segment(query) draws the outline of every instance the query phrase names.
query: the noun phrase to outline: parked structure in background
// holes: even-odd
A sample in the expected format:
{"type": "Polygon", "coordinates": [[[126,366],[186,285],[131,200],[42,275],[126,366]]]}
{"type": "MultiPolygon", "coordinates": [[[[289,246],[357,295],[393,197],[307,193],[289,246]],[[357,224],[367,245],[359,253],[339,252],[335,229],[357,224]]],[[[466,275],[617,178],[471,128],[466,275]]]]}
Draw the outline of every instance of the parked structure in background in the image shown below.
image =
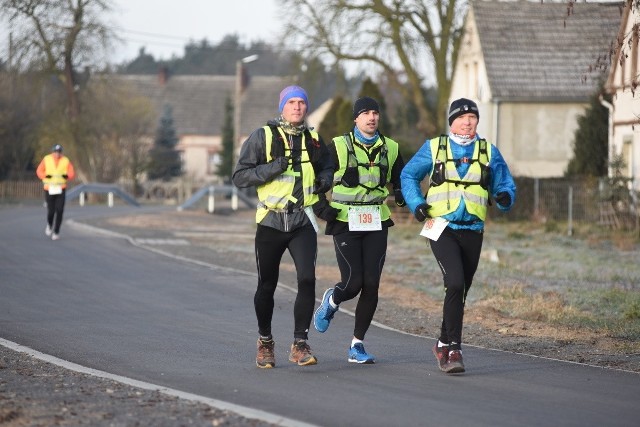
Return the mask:
{"type": "Polygon", "coordinates": [[[477,100],[483,115],[478,131],[480,135],[495,143],[509,163],[512,173],[518,176],[543,178],[562,176],[573,154],[572,145],[578,117],[583,114],[589,103],[589,97],[596,92],[600,79],[609,64],[608,54],[617,34],[620,24],[622,3],[557,3],[521,0],[514,2],[471,0],[453,78],[450,99],[465,97],[477,100]]]}
{"type": "Polygon", "coordinates": [[[627,0],[623,13],[618,35],[618,39],[622,44],[612,59],[611,69],[605,86],[607,91],[613,95],[611,104],[603,103],[610,109],[609,134],[609,159],[618,158],[622,161],[622,176],[631,179],[632,187],[635,191],[640,191],[640,93],[638,89],[640,68],[640,49],[639,45],[640,31],[640,11],[637,5],[633,7],[634,0],[627,0]]]}
{"type": "MultiPolygon", "coordinates": [[[[222,127],[224,123],[225,103],[226,98],[234,99],[236,80],[235,76],[191,75],[170,76],[166,70],[162,70],[158,75],[113,75],[108,77],[116,84],[128,86],[135,93],[149,98],[157,110],[158,118],[162,117],[163,109],[168,105],[172,107],[174,124],[179,141],[175,148],[181,152],[184,175],[196,182],[208,183],[218,182],[217,169],[222,148],[222,127]]],[[[277,99],[281,88],[291,83],[291,78],[275,76],[254,76],[245,90],[242,100],[242,115],[240,125],[240,136],[243,141],[253,129],[254,123],[266,122],[273,114],[273,99],[277,99]]],[[[150,144],[154,136],[150,135],[150,144]]]]}

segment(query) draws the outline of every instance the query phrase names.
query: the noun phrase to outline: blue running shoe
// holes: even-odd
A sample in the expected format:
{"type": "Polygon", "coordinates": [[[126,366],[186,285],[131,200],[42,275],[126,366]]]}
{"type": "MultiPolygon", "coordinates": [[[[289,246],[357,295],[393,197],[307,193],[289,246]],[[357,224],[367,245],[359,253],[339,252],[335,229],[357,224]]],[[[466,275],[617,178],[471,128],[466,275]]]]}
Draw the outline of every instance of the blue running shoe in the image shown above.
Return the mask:
{"type": "Polygon", "coordinates": [[[322,301],[320,305],[315,312],[314,317],[314,326],[317,331],[323,333],[328,329],[330,322],[335,314],[338,310],[337,308],[335,309],[330,305],[329,300],[335,289],[331,288],[326,290],[323,296],[322,301]]]}
{"type": "Polygon", "coordinates": [[[367,353],[362,343],[357,343],[350,347],[348,361],[353,363],[366,364],[371,364],[375,363],[375,359],[373,355],[367,353]]]}

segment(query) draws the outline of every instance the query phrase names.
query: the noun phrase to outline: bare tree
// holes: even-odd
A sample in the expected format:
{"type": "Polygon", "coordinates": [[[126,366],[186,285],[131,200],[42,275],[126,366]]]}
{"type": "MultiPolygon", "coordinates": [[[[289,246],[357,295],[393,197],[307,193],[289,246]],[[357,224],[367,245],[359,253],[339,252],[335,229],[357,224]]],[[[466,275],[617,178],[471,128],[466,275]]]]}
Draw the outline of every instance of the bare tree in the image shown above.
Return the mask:
{"type": "Polygon", "coordinates": [[[288,32],[293,31],[295,36],[286,39],[292,49],[298,50],[302,49],[317,55],[326,55],[336,62],[353,61],[368,63],[377,68],[397,86],[405,98],[415,106],[419,114],[417,127],[426,134],[444,126],[453,70],[460,39],[464,14],[467,4],[466,0],[431,0],[427,1],[411,0],[369,0],[281,0],[284,9],[298,10],[297,14],[290,14],[290,21],[286,27],[288,32]],[[435,110],[430,112],[424,96],[425,83],[436,85],[438,92],[435,110]]]}
{"type": "MultiPolygon", "coordinates": [[[[619,62],[622,67],[627,60],[634,60],[634,55],[638,54],[633,52],[633,51],[640,38],[640,23],[636,22],[632,26],[630,32],[624,33],[625,29],[621,27],[620,31],[614,45],[613,50],[608,57],[615,57],[618,52],[620,53],[619,62]]],[[[629,84],[634,97],[640,81],[640,70],[636,70],[636,74],[629,76],[629,84]]],[[[640,11],[640,0],[625,0],[623,8],[628,9],[628,13],[632,13],[634,11],[640,11]]]]}
{"type": "Polygon", "coordinates": [[[121,178],[130,179],[137,191],[139,180],[146,169],[148,152],[152,142],[147,136],[152,133],[156,114],[150,99],[136,95],[131,87],[125,84],[116,85],[107,78],[93,78],[83,94],[82,100],[86,105],[81,116],[83,138],[86,142],[83,146],[83,151],[77,154],[84,164],[90,164],[91,177],[93,181],[106,182],[114,182],[121,178]]]}
{"type": "Polygon", "coordinates": [[[77,120],[80,113],[80,106],[78,92],[81,82],[81,75],[75,70],[78,66],[90,64],[101,47],[107,47],[111,36],[110,28],[102,22],[103,13],[111,9],[110,0],[0,0],[0,14],[8,17],[12,34],[16,59],[16,63],[25,68],[37,69],[56,75],[64,85],[66,96],[67,114],[71,121],[77,120]]]}

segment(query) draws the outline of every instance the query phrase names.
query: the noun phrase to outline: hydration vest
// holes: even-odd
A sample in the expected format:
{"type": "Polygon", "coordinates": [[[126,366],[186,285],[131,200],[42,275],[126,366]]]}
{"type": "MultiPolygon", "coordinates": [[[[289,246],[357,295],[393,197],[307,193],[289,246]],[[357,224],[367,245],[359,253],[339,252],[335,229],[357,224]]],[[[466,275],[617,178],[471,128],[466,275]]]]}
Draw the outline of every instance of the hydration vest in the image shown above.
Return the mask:
{"type": "Polygon", "coordinates": [[[391,170],[390,166],[397,160],[399,148],[397,142],[380,134],[376,142],[369,147],[354,142],[354,137],[352,133],[347,133],[342,136],[334,138],[334,143],[339,162],[338,169],[334,175],[334,185],[332,193],[332,206],[341,210],[336,219],[347,222],[349,206],[358,205],[381,205],[381,220],[387,220],[390,216],[390,211],[385,202],[389,192],[386,186],[390,179],[391,170]]]}
{"type": "Polygon", "coordinates": [[[476,141],[472,158],[453,159],[448,137],[442,134],[439,138],[433,138],[430,142],[431,153],[434,160],[431,176],[431,182],[425,201],[431,206],[429,213],[432,217],[442,216],[455,211],[459,206],[461,198],[465,200],[465,205],[468,211],[482,220],[486,219],[486,212],[489,201],[488,189],[491,180],[489,164],[490,160],[490,152],[487,148],[487,142],[484,138],[476,141]],[[469,167],[464,177],[458,175],[457,165],[461,163],[469,163],[469,167]]]}
{"type": "Polygon", "coordinates": [[[266,153],[266,161],[270,162],[275,158],[284,156],[290,159],[287,169],[271,181],[257,187],[257,193],[260,202],[256,214],[256,222],[260,223],[270,210],[279,211],[286,209],[289,202],[294,203],[299,201],[292,196],[296,179],[302,174],[302,182],[304,198],[303,207],[311,206],[319,200],[318,196],[313,193],[314,188],[315,174],[312,162],[320,156],[319,135],[313,131],[305,130],[302,137],[302,144],[300,153],[294,153],[286,142],[286,136],[280,127],[272,126],[264,126],[266,153]],[[301,171],[294,171],[293,164],[300,164],[301,171]]]}

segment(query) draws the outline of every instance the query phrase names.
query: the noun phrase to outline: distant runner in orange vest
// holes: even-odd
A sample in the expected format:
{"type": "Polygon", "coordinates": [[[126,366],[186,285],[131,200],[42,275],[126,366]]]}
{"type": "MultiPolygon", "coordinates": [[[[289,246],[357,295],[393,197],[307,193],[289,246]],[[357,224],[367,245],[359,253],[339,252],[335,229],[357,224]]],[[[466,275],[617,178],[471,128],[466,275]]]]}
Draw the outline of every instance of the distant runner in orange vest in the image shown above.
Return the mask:
{"type": "Polygon", "coordinates": [[[62,154],[62,145],[56,144],[52,149],[52,153],[45,156],[38,166],[36,171],[38,178],[42,180],[44,185],[45,198],[47,207],[47,224],[45,230],[45,234],[53,240],[58,240],[62,221],[65,202],[67,182],[74,179],[75,175],[74,167],[68,158],[62,154]]]}

